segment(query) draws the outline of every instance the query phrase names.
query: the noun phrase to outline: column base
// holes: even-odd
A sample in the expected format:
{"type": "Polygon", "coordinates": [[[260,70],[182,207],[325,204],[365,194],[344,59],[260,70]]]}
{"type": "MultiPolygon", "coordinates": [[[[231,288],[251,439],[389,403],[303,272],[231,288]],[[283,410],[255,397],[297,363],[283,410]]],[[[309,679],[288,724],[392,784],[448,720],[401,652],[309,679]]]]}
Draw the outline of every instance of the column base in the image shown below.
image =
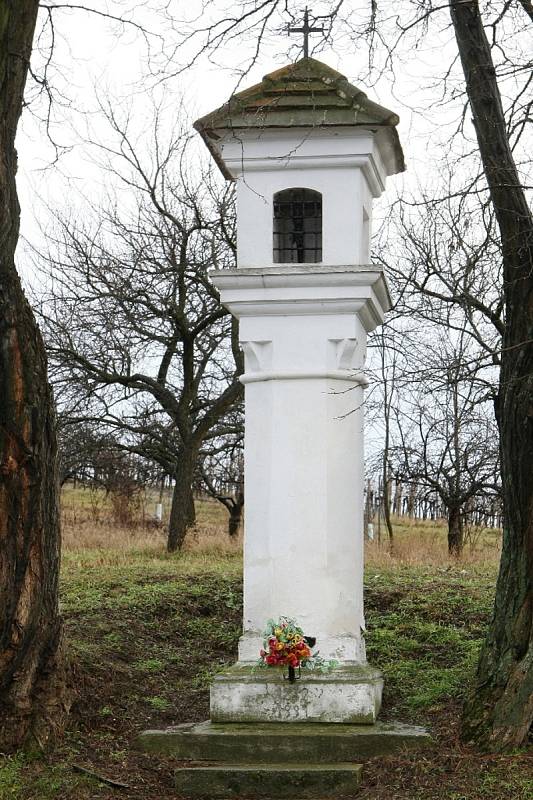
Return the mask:
{"type": "Polygon", "coordinates": [[[367,724],[375,723],[381,704],[383,678],[379,671],[367,665],[342,665],[327,673],[302,671],[302,677],[293,684],[284,678],[281,670],[236,664],[225,672],[216,676],[211,686],[210,703],[210,717],[212,722],[301,722],[367,724]]]}

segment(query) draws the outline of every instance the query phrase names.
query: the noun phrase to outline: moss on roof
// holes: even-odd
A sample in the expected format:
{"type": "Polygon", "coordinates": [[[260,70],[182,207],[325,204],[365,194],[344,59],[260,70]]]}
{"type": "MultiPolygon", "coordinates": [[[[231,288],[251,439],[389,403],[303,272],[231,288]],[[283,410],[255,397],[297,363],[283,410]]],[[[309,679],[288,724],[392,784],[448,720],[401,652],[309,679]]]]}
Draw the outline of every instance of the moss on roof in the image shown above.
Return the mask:
{"type": "Polygon", "coordinates": [[[234,95],[226,104],[198,120],[195,124],[196,129],[239,128],[333,125],[367,125],[396,126],[400,120],[396,114],[370,100],[362,90],[349,83],[345,76],[314,58],[305,58],[266,75],[260,83],[234,95]]]}
{"type": "Polygon", "coordinates": [[[362,90],[349,83],[345,76],[323,63],[312,58],[304,58],[264,76],[261,82],[232,96],[227,103],[196,121],[194,126],[200,133],[225,173],[214,144],[224,130],[266,128],[347,126],[382,127],[389,128],[400,172],[404,169],[403,154],[395,128],[400,118],[393,112],[370,100],[362,90]]]}

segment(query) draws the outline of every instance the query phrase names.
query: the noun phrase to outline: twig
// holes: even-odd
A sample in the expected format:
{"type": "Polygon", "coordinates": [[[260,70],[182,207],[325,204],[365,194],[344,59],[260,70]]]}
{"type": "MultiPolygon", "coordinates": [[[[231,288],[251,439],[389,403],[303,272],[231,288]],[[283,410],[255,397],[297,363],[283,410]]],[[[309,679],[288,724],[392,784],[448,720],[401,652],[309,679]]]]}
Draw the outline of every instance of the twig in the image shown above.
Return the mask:
{"type": "Polygon", "coordinates": [[[111,786],[115,788],[126,789],[132,788],[129,785],[112,779],[101,775],[82,766],[77,764],[72,764],[72,769],[75,771],[91,777],[101,782],[111,786]]]}

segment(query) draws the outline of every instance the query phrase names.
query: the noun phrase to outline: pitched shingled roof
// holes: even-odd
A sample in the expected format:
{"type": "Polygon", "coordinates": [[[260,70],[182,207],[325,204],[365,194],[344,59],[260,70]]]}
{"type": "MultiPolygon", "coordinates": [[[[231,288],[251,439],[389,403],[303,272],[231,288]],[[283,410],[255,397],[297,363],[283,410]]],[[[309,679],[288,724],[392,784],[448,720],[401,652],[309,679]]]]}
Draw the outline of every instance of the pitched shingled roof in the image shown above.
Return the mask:
{"type": "Polygon", "coordinates": [[[399,122],[399,117],[393,112],[370,100],[362,90],[349,83],[345,76],[323,63],[312,58],[305,58],[266,75],[260,83],[234,95],[226,104],[196,121],[194,126],[200,133],[221,167],[220,156],[214,144],[224,130],[232,130],[297,127],[360,126],[371,128],[388,128],[395,153],[398,171],[405,170],[402,150],[395,127],[399,122]]]}

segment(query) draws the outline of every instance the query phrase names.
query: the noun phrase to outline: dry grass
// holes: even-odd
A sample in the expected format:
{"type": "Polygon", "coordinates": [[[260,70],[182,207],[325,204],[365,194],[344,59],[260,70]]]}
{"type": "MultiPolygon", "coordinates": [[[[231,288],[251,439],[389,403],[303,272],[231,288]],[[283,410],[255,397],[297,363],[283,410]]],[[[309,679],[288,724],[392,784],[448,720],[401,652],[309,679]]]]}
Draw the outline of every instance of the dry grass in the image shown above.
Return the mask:
{"type": "Polygon", "coordinates": [[[459,560],[449,556],[447,549],[447,529],[444,520],[428,521],[392,517],[394,538],[391,547],[386,530],[383,525],[381,532],[381,544],[376,540],[366,543],[366,561],[370,566],[385,567],[394,564],[402,565],[455,566],[459,563],[466,565],[474,564],[482,566],[495,564],[499,561],[501,549],[501,531],[494,529],[475,529],[468,531],[464,550],[459,560]]]}
{"type": "MultiPolygon", "coordinates": [[[[113,506],[103,492],[67,486],[63,491],[62,500],[63,545],[65,552],[72,554],[91,551],[94,557],[98,550],[100,563],[116,563],[135,551],[144,556],[160,558],[165,554],[166,528],[153,526],[153,518],[157,497],[148,493],[137,497],[130,525],[118,524],[113,516],[113,506]]],[[[395,565],[457,566],[457,560],[449,557],[447,551],[446,528],[444,521],[429,521],[393,518],[394,538],[391,550],[385,527],[381,525],[381,541],[366,542],[366,558],[368,565],[382,568],[395,565]]],[[[198,500],[197,505],[197,522],[195,528],[188,534],[184,549],[193,554],[237,556],[242,550],[242,535],[231,541],[227,533],[228,514],[222,505],[212,500],[198,500]]],[[[465,548],[459,564],[493,565],[499,561],[501,545],[501,531],[488,529],[476,529],[469,532],[465,548]]],[[[164,500],[164,509],[168,517],[171,499],[168,495],[164,500]]],[[[373,525],[377,537],[377,524],[373,525]]]]}
{"type": "MultiPolygon", "coordinates": [[[[133,512],[131,523],[127,525],[118,523],[114,517],[112,504],[103,491],[65,486],[62,492],[61,511],[63,551],[72,554],[101,551],[100,563],[115,563],[128,558],[133,550],[144,556],[160,557],[165,554],[166,545],[168,516],[170,508],[170,495],[163,498],[164,517],[162,527],[154,524],[155,505],[158,499],[155,494],[147,493],[139,497],[133,512]]],[[[234,555],[242,552],[242,534],[230,541],[227,531],[228,513],[221,504],[213,500],[200,500],[196,502],[197,520],[194,529],[189,532],[184,547],[184,551],[210,555],[234,555]]]]}

